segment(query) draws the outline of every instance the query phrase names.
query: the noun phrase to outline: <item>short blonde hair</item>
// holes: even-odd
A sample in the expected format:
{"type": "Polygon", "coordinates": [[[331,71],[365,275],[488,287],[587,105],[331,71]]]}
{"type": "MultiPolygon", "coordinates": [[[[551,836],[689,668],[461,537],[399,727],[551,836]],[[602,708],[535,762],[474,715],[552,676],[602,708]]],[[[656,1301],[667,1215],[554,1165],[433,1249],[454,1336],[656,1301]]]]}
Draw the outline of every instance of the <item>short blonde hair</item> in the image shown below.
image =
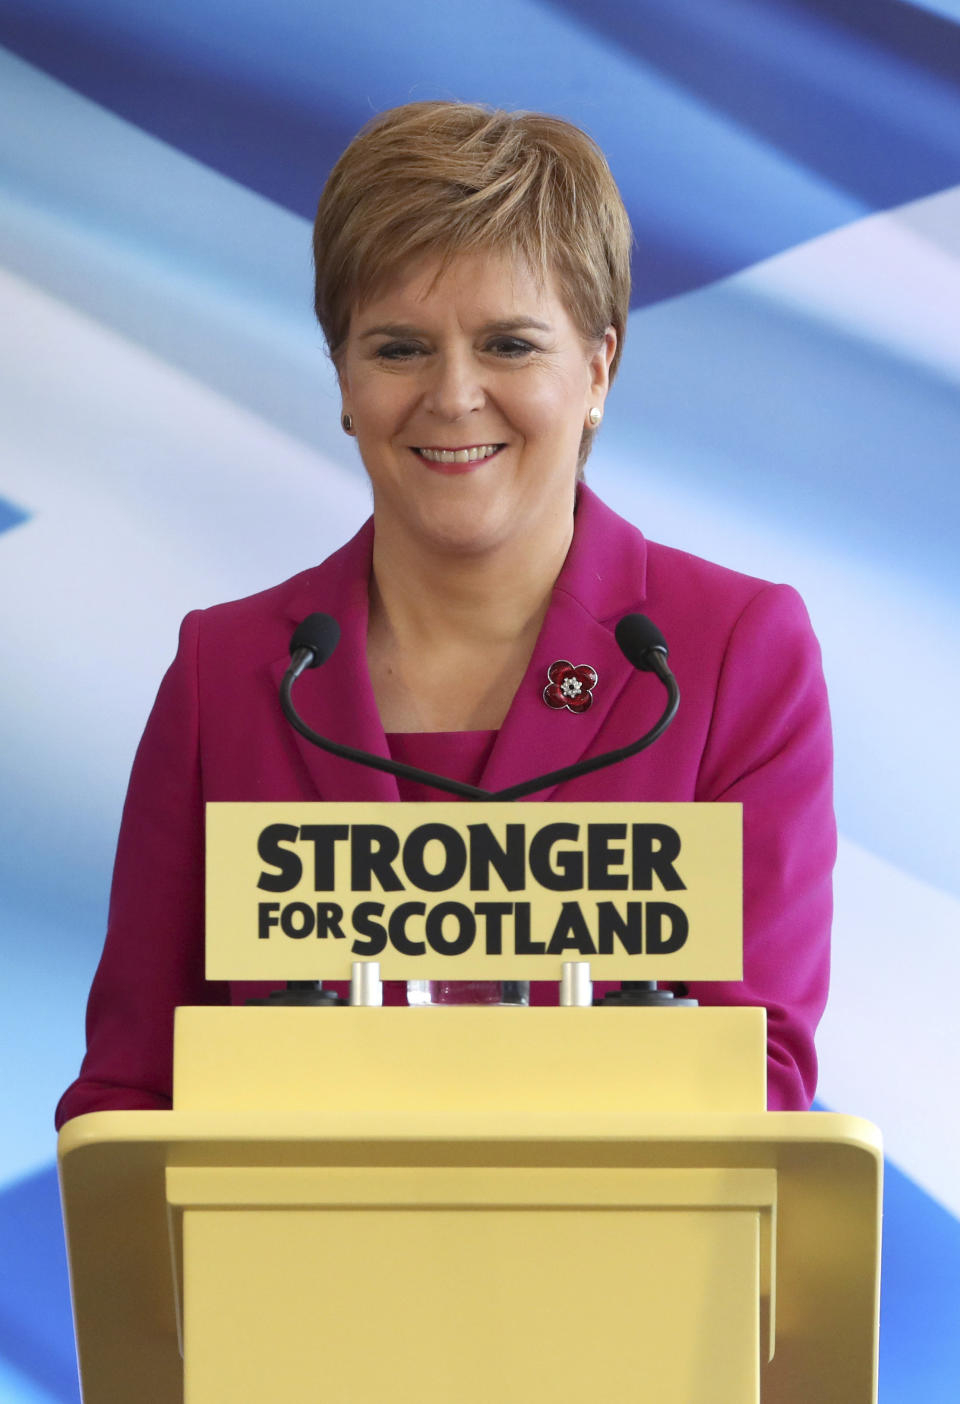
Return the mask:
{"type": "Polygon", "coordinates": [[[623,346],[629,302],[632,232],[619,192],[603,153],[586,133],[560,118],[535,113],[495,111],[478,105],[433,101],[408,104],[385,112],[366,125],[337,161],[321,196],[314,226],[315,310],[335,365],[348,334],[351,311],[421,258],[439,256],[443,268],[458,254],[491,251],[524,259],[539,277],[553,275],[568,314],[586,341],[598,340],[610,325],[617,332],[617,346],[610,373],[614,375],[623,346]]]}

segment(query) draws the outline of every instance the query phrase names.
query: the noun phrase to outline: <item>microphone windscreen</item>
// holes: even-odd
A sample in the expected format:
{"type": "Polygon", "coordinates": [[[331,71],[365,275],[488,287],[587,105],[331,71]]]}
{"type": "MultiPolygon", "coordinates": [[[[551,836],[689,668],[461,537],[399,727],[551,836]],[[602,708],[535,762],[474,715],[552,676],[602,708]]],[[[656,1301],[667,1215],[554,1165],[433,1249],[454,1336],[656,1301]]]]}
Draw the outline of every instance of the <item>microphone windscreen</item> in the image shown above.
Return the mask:
{"type": "Polygon", "coordinates": [[[615,626],[615,638],[623,654],[634,667],[649,671],[654,669],[650,657],[650,650],[657,650],[665,659],[668,651],[666,642],[662,633],[645,615],[635,613],[623,617],[615,626]]]}
{"type": "Polygon", "coordinates": [[[292,656],[298,649],[307,649],[313,653],[313,659],[308,666],[316,667],[326,662],[336,649],[340,636],[340,628],[338,622],[330,615],[323,613],[313,613],[305,618],[296,628],[290,640],[290,651],[292,656]]]}

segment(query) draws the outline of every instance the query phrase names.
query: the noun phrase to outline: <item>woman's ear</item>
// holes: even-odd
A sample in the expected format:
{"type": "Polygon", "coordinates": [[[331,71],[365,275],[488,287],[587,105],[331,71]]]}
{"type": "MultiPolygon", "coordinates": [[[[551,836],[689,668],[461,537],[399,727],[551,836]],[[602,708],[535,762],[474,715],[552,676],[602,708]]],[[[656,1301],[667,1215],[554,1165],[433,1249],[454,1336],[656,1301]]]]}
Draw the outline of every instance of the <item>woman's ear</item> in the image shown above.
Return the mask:
{"type": "Polygon", "coordinates": [[[610,368],[616,353],[619,338],[613,325],[607,327],[590,360],[590,369],[591,377],[590,392],[593,404],[602,406],[609,388],[610,378],[610,368]]]}
{"type": "Polygon", "coordinates": [[[346,434],[354,433],[352,412],[350,408],[350,399],[348,379],[341,364],[334,364],[341,398],[341,426],[346,434]]]}

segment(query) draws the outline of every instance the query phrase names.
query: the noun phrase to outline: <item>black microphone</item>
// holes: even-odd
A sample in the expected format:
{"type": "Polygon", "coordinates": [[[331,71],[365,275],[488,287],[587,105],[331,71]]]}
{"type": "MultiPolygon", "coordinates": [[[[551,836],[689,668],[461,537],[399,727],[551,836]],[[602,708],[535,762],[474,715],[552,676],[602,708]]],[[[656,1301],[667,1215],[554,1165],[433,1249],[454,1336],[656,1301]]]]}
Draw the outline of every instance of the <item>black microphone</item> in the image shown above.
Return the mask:
{"type": "Polygon", "coordinates": [[[637,669],[656,672],[660,677],[670,670],[667,666],[668,649],[663,634],[651,620],[642,614],[635,613],[623,617],[615,627],[615,638],[623,654],[637,669]]]}
{"type": "Polygon", "coordinates": [[[341,633],[337,621],[328,615],[318,613],[308,616],[296,629],[290,642],[291,662],[281,683],[280,696],[283,713],[301,735],[328,753],[465,798],[484,801],[510,801],[605,767],[635,755],[655,742],[671,723],[679,706],[679,688],[667,661],[667,645],[659,629],[645,616],[636,613],[623,618],[615,628],[615,638],[625,657],[636,668],[655,673],[668,691],[666,707],[655,725],[636,742],[493,793],[409,765],[331,741],[310,728],[295,710],[291,696],[293,684],[303,671],[327,661],[336,648],[341,633]]]}
{"type": "Polygon", "coordinates": [[[290,642],[291,663],[290,668],[295,678],[307,669],[319,666],[326,662],[334,652],[340,639],[340,626],[332,616],[322,613],[315,613],[306,617],[296,628],[290,642]]]}

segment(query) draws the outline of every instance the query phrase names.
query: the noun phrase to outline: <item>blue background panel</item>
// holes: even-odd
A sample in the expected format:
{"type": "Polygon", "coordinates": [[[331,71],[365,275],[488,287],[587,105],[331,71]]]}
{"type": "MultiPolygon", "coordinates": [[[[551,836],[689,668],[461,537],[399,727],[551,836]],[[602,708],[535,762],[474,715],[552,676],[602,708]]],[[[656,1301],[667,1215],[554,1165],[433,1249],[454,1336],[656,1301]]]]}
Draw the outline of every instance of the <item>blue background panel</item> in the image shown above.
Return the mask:
{"type": "Polygon", "coordinates": [[[27,520],[28,514],[16,505],[0,497],[0,534],[27,520]]]}
{"type": "Polygon", "coordinates": [[[13,1069],[0,1172],[0,1397],[7,1404],[77,1399],[52,1155],[51,1109],[81,1055],[83,998],[99,952],[113,844],[132,752],[185,610],[267,586],[329,554],[366,516],[369,494],[351,442],[338,431],[338,396],[310,311],[309,219],[326,170],[364,120],[391,103],[436,96],[555,111],[585,126],[609,155],[637,232],[636,287],[624,365],[588,472],[603,497],[653,537],[801,589],[822,642],[835,719],[841,846],[833,996],[821,1037],[823,1096],[831,1106],[877,1119],[888,1140],[881,1355],[883,1404],[954,1404],[960,1373],[960,1135],[941,1091],[960,1080],[960,1062],[950,1005],[902,994],[906,955],[915,988],[948,991],[960,977],[956,719],[960,704],[957,555],[960,467],[960,15],[950,0],[918,6],[893,0],[598,0],[490,0],[479,23],[475,4],[363,4],[182,0],[147,7],[120,0],[0,0],[0,84],[7,100],[0,135],[0,446],[0,590],[6,686],[0,695],[0,935],[8,984],[43,997],[18,1000],[0,1027],[0,1055],[13,1069]],[[36,648],[58,620],[56,668],[38,670],[36,648]]]}

